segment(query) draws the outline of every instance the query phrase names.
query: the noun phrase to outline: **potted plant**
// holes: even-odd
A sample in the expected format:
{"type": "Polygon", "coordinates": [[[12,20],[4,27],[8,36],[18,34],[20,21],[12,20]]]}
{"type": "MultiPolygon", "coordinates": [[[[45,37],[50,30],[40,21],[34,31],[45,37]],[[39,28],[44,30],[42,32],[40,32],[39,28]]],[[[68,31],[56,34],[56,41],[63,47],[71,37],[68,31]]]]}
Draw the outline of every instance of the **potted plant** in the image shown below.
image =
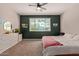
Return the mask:
{"type": "Polygon", "coordinates": [[[18,28],[17,28],[12,31],[15,33],[20,33],[20,29],[18,28]]]}

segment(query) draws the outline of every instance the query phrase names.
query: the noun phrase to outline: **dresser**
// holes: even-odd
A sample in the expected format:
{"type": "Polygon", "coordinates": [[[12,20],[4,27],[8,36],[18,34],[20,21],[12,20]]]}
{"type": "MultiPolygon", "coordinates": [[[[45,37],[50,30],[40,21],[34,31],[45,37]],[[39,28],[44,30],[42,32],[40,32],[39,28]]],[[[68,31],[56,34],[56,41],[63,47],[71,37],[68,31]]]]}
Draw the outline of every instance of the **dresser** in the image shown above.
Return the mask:
{"type": "Polygon", "coordinates": [[[0,53],[4,52],[4,51],[13,46],[20,42],[22,39],[21,35],[22,36],[23,35],[16,33],[12,33],[8,34],[0,34],[0,53]]]}

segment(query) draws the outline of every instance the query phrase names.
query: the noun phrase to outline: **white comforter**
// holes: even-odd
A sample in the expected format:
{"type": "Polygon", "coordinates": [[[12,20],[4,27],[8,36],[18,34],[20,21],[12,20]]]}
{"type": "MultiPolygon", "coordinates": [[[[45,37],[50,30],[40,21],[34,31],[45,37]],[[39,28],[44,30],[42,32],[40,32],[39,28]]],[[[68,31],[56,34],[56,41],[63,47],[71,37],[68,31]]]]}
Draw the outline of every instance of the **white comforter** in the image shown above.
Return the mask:
{"type": "Polygon", "coordinates": [[[63,46],[53,46],[47,47],[47,48],[43,50],[43,55],[46,56],[50,56],[62,54],[69,54],[67,53],[71,54],[72,53],[76,53],[77,54],[78,53],[79,55],[79,38],[78,37],[74,39],[75,38],[68,37],[64,37],[58,36],[60,37],[56,37],[56,40],[63,44],[63,46]]]}
{"type": "Polygon", "coordinates": [[[56,47],[50,46],[52,47],[49,47],[43,50],[43,56],[51,56],[63,54],[70,54],[74,53],[79,54],[79,45],[78,47],[76,46],[54,46],[56,47]]]}

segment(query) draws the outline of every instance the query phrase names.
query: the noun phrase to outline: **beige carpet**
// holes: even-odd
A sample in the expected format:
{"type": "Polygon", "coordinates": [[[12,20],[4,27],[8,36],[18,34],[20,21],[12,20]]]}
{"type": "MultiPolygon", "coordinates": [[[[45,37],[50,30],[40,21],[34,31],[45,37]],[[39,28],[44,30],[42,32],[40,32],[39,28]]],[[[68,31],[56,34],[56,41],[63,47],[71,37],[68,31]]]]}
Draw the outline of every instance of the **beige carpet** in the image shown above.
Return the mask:
{"type": "Polygon", "coordinates": [[[30,41],[24,40],[22,41],[11,48],[7,50],[0,55],[2,55],[5,56],[3,55],[8,56],[41,56],[42,54],[42,42],[40,41],[30,41]]]}

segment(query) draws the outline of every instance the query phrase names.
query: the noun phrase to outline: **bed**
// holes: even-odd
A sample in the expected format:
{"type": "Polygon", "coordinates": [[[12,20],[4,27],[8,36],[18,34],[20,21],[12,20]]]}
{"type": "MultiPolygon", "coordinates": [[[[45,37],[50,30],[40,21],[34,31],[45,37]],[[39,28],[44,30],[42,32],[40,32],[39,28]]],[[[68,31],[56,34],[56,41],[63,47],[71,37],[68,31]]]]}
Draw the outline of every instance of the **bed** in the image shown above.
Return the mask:
{"type": "Polygon", "coordinates": [[[43,55],[44,56],[52,56],[65,55],[75,55],[79,56],[79,35],[77,34],[71,34],[67,33],[63,36],[44,36],[42,37],[43,47],[43,53],[42,51],[43,55]]]}

